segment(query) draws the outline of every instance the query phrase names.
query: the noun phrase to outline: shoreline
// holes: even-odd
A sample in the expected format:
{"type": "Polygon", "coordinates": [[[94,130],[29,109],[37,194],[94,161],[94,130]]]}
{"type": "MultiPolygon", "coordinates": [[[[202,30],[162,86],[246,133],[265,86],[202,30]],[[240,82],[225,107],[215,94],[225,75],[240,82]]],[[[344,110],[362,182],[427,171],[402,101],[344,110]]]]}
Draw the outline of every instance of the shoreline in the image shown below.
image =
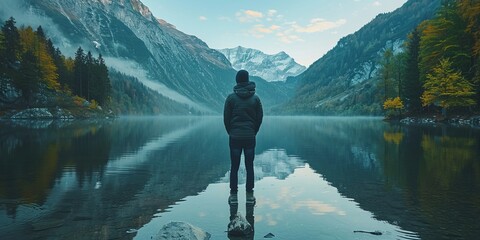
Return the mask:
{"type": "MultiPolygon", "coordinates": [[[[113,119],[127,116],[123,115],[117,115],[111,110],[104,110],[100,107],[95,109],[83,107],[69,108],[62,108],[58,107],[37,107],[15,110],[0,111],[0,121],[27,121],[66,120],[71,121],[78,120],[113,119]]],[[[445,125],[461,127],[465,127],[480,128],[480,115],[476,114],[469,116],[465,116],[457,115],[446,118],[440,117],[435,115],[431,116],[409,116],[398,118],[389,118],[383,117],[383,121],[391,123],[397,123],[407,125],[428,125],[432,126],[437,125],[445,125]]],[[[382,116],[327,116],[330,117],[340,117],[344,118],[355,117],[377,117],[381,120],[382,116]]],[[[294,117],[301,117],[305,115],[298,115],[294,117]]],[[[315,116],[318,117],[328,117],[326,116],[315,116]]],[[[128,117],[138,117],[133,115],[128,117]]],[[[277,117],[280,115],[273,115],[272,116],[277,117]]],[[[141,118],[146,116],[137,116],[141,118]]]]}
{"type": "Polygon", "coordinates": [[[36,107],[21,109],[11,110],[7,110],[0,113],[0,120],[8,121],[27,120],[35,121],[48,120],[69,120],[92,119],[103,119],[116,118],[117,116],[110,110],[104,110],[100,107],[94,108],[83,107],[67,108],[63,108],[56,106],[54,107],[36,107]]]}
{"type": "Polygon", "coordinates": [[[430,126],[441,124],[452,126],[463,127],[480,128],[480,115],[464,116],[458,115],[447,117],[447,118],[435,116],[409,116],[400,118],[396,118],[392,119],[384,118],[384,121],[389,122],[397,122],[401,124],[410,125],[432,125],[430,126]]]}

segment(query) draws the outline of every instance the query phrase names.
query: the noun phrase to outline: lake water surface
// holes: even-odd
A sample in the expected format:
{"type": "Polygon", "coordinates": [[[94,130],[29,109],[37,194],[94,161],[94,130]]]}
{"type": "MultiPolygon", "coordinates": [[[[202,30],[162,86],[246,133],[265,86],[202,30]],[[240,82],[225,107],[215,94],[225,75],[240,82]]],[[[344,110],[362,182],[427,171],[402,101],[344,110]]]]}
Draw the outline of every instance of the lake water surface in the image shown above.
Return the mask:
{"type": "Polygon", "coordinates": [[[221,117],[165,117],[161,118],[123,118],[109,121],[41,122],[0,122],[0,239],[150,239],[163,225],[173,221],[186,221],[212,234],[211,239],[228,239],[226,231],[231,212],[238,212],[254,220],[255,239],[262,239],[271,232],[275,239],[478,239],[480,233],[480,131],[475,129],[439,126],[413,126],[393,125],[374,118],[267,117],[258,135],[255,162],[256,185],[255,190],[256,204],[253,208],[245,205],[245,170],[241,168],[238,209],[231,209],[227,202],[229,192],[228,185],[229,157],[228,140],[221,117]],[[380,236],[354,231],[381,232],[380,236]]]}

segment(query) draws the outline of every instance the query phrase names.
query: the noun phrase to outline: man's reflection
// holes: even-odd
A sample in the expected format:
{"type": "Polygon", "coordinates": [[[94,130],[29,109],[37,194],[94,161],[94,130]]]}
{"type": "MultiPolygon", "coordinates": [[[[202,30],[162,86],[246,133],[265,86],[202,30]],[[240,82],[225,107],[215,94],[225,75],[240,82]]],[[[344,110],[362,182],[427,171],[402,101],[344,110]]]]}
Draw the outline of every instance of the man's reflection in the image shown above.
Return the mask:
{"type": "Polygon", "coordinates": [[[254,209],[255,203],[246,203],[246,218],[247,220],[250,224],[252,228],[252,232],[251,234],[253,240],[254,232],[254,209]]]}
{"type": "Polygon", "coordinates": [[[249,201],[247,198],[246,205],[246,216],[244,219],[238,211],[238,203],[233,204],[229,204],[230,206],[230,215],[229,219],[230,221],[228,225],[228,238],[231,240],[241,240],[239,239],[254,240],[254,211],[255,201],[249,201]],[[241,224],[246,220],[250,226],[246,224],[241,224]]]}

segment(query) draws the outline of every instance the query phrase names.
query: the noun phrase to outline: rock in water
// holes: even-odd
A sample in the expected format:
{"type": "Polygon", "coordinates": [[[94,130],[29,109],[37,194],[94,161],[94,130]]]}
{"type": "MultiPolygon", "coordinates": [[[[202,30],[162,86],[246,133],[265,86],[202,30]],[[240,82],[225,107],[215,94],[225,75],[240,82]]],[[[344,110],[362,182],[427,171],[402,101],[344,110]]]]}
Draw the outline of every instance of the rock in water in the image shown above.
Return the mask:
{"type": "Polygon", "coordinates": [[[264,238],[272,238],[276,236],[272,233],[269,233],[265,235],[264,238]]]}
{"type": "Polygon", "coordinates": [[[228,235],[235,236],[247,236],[253,233],[253,229],[249,222],[238,212],[233,220],[232,219],[228,225],[228,235]]]}
{"type": "Polygon", "coordinates": [[[170,222],[162,227],[162,229],[151,239],[158,240],[209,240],[211,235],[207,232],[203,231],[203,230],[188,223],[182,222],[170,222]]]}

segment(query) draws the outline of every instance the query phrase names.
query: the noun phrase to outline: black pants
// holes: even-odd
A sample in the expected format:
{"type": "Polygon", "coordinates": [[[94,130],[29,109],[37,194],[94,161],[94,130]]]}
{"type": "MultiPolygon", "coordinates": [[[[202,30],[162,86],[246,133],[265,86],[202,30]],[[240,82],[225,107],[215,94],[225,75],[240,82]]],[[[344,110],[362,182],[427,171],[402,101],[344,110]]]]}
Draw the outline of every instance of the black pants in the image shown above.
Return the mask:
{"type": "Polygon", "coordinates": [[[230,151],[231,164],[230,177],[230,187],[231,193],[237,193],[238,189],[238,173],[242,151],[244,152],[245,160],[245,166],[247,174],[246,185],[246,192],[252,192],[254,187],[254,158],[255,154],[256,138],[248,139],[235,139],[230,137],[229,141],[230,151]]]}

